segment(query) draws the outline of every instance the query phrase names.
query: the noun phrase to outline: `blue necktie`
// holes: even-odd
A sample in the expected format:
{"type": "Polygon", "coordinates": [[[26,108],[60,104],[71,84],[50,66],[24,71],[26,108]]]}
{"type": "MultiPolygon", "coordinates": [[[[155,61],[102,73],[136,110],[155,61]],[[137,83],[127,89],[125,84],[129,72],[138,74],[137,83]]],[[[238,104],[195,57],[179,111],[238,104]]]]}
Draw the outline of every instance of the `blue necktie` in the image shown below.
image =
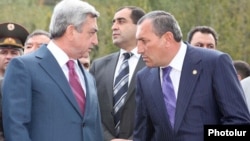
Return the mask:
{"type": "Polygon", "coordinates": [[[130,53],[124,53],[124,59],[119,70],[118,75],[115,80],[114,86],[113,90],[114,90],[113,102],[114,106],[113,105],[114,113],[114,119],[116,134],[117,135],[119,134],[120,126],[121,109],[124,104],[126,96],[128,89],[128,84],[129,72],[129,68],[128,59],[133,55],[130,53]]]}
{"type": "Polygon", "coordinates": [[[175,110],[176,106],[176,98],[172,82],[169,73],[170,75],[170,72],[172,68],[169,66],[167,67],[162,69],[163,71],[163,75],[162,90],[164,95],[164,99],[165,103],[169,118],[170,122],[172,127],[174,127],[175,110]]]}

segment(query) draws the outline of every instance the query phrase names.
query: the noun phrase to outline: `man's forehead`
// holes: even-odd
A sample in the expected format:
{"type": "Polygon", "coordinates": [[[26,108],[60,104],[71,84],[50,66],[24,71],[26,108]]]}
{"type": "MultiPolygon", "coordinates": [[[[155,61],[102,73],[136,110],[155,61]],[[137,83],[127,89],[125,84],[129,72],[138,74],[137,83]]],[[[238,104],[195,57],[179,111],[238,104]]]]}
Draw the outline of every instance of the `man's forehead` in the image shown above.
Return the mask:
{"type": "Polygon", "coordinates": [[[114,15],[113,21],[118,20],[132,20],[130,16],[131,16],[131,10],[129,9],[123,9],[119,11],[114,15]]]}
{"type": "Polygon", "coordinates": [[[144,32],[142,33],[146,32],[146,33],[150,31],[150,32],[154,31],[152,30],[152,26],[151,23],[146,21],[147,22],[142,22],[141,24],[137,25],[137,32],[144,32]]]}
{"type": "Polygon", "coordinates": [[[125,8],[121,10],[116,12],[114,16],[114,17],[118,17],[122,16],[125,17],[123,16],[127,17],[125,16],[130,16],[130,15],[132,11],[130,9],[126,8],[125,8]]]}
{"type": "Polygon", "coordinates": [[[15,47],[9,46],[3,46],[5,47],[0,47],[0,50],[3,51],[20,51],[21,49],[15,47]]]}
{"type": "Polygon", "coordinates": [[[204,44],[207,45],[205,44],[210,45],[215,45],[215,40],[213,38],[203,37],[196,37],[192,39],[191,42],[191,43],[198,44],[204,44]]]}

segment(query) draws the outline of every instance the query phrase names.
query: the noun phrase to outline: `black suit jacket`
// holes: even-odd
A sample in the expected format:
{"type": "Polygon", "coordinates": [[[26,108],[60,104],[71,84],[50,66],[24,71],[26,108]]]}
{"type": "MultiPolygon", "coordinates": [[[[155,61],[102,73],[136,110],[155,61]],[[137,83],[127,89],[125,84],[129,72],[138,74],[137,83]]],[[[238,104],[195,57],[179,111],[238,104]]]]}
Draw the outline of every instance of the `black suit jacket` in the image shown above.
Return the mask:
{"type": "MultiPolygon", "coordinates": [[[[109,140],[109,141],[114,138],[115,138],[115,132],[114,127],[115,129],[113,114],[113,83],[115,70],[117,62],[118,62],[119,52],[117,52],[107,56],[97,59],[93,61],[90,70],[91,74],[92,73],[96,80],[98,95],[98,97],[100,105],[101,114],[105,140],[109,140]]],[[[132,139],[132,137],[134,126],[135,104],[135,92],[136,78],[135,78],[137,71],[138,71],[145,66],[145,64],[142,59],[141,56],[136,67],[129,85],[129,88],[125,102],[121,116],[120,130],[120,134],[119,138],[130,139],[132,139]]]]}

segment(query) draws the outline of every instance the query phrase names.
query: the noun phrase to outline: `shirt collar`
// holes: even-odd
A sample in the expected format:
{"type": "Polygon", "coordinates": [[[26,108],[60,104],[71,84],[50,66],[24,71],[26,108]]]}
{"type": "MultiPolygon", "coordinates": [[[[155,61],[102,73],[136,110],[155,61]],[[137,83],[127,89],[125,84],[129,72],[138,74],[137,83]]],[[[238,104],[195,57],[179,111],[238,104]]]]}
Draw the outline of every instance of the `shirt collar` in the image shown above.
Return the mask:
{"type": "Polygon", "coordinates": [[[60,48],[52,41],[50,41],[48,45],[48,48],[51,52],[61,67],[65,65],[69,59],[69,58],[65,52],[60,48]]]}
{"type": "MultiPolygon", "coordinates": [[[[132,51],[131,49],[131,53],[133,53],[133,56],[131,57],[135,57],[139,58],[140,56],[141,55],[137,53],[138,48],[136,46],[132,51]]],[[[120,49],[120,53],[119,58],[123,57],[123,53],[127,52],[129,52],[123,49],[120,49]]]]}
{"type": "Polygon", "coordinates": [[[182,42],[181,41],[181,46],[179,50],[175,56],[172,60],[169,65],[170,66],[174,69],[178,70],[179,71],[183,70],[182,69],[183,64],[187,48],[187,45],[182,42]]]}

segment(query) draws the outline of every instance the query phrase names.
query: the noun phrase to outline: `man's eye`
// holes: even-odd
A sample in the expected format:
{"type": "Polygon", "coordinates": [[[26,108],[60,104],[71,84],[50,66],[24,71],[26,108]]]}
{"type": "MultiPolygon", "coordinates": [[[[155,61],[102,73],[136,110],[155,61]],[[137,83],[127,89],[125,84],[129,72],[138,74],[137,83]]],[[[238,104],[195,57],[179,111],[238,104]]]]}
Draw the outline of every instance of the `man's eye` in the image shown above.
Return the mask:
{"type": "Polygon", "coordinates": [[[14,55],[18,55],[19,53],[19,51],[12,51],[11,54],[14,55]]]}
{"type": "Polygon", "coordinates": [[[97,32],[89,32],[90,35],[93,35],[97,32]]]}
{"type": "Polygon", "coordinates": [[[120,20],[119,23],[121,24],[126,22],[124,20],[120,20]]]}
{"type": "Polygon", "coordinates": [[[212,48],[211,49],[216,47],[212,46],[214,45],[209,45],[208,48],[212,48]]]}
{"type": "Polygon", "coordinates": [[[196,44],[195,46],[201,47],[205,46],[202,44],[196,44]]]}
{"type": "Polygon", "coordinates": [[[7,54],[7,51],[1,50],[0,49],[0,54],[7,54]]]}
{"type": "Polygon", "coordinates": [[[142,40],[142,43],[145,44],[149,42],[149,40],[142,40]]]}
{"type": "Polygon", "coordinates": [[[33,46],[25,46],[26,49],[28,49],[32,47],[33,46]]]}

